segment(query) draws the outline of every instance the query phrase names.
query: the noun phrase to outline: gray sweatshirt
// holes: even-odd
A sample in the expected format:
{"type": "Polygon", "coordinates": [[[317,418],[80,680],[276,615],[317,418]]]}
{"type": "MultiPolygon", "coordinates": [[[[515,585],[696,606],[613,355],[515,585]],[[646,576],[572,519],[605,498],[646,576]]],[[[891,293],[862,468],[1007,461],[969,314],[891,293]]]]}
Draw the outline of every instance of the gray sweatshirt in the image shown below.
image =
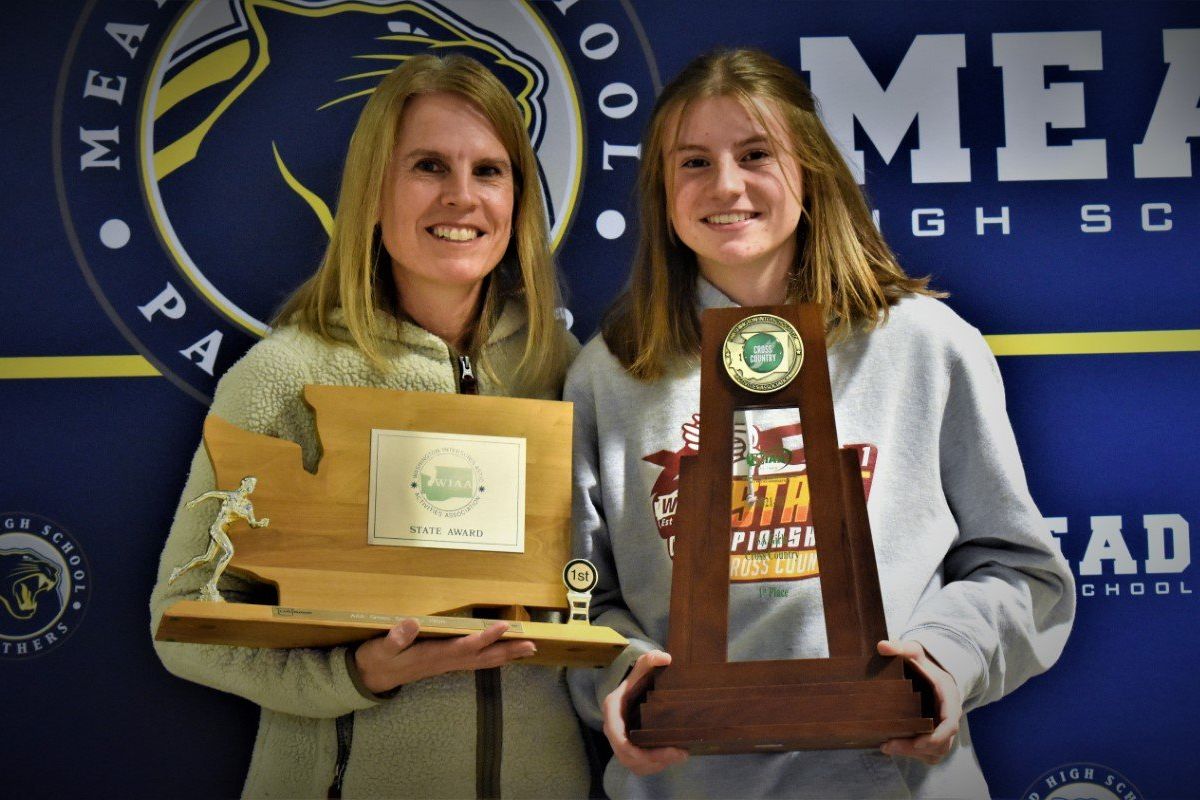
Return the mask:
{"type": "MultiPolygon", "coordinates": [[[[1029,494],[1009,421],[996,362],[981,335],[940,301],[914,295],[894,305],[885,324],[830,347],[829,359],[839,443],[858,447],[890,636],[917,640],[956,679],[968,710],[1000,698],[1054,663],[1065,644],[1074,615],[1074,579],[1029,494]]],[[[576,706],[586,723],[600,727],[599,703],[619,682],[638,655],[666,643],[672,562],[673,529],[679,460],[695,449],[699,431],[699,368],[689,363],[657,382],[641,382],[628,375],[598,336],[585,347],[568,374],[565,399],[575,402],[575,548],[600,569],[592,607],[594,622],[616,628],[631,640],[630,648],[607,670],[572,670],[569,679],[576,706]]],[[[735,422],[730,567],[729,660],[804,658],[827,655],[817,563],[805,488],[802,420],[795,411],[741,413],[735,422]]],[[[934,767],[870,749],[695,757],[656,776],[635,777],[613,759],[604,776],[611,797],[987,797],[988,793],[965,720],[949,758],[934,767]]],[[[703,308],[737,305],[701,279],[698,292],[703,308]]]]}

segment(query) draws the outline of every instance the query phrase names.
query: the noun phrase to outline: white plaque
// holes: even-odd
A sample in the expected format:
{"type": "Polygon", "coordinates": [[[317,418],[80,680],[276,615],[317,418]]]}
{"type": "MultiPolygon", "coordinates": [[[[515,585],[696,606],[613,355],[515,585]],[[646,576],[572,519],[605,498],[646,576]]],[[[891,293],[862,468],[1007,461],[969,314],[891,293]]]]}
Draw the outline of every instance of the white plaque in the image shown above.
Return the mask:
{"type": "Polygon", "coordinates": [[[524,553],[525,438],[372,429],[368,543],[382,545],[524,553]]]}

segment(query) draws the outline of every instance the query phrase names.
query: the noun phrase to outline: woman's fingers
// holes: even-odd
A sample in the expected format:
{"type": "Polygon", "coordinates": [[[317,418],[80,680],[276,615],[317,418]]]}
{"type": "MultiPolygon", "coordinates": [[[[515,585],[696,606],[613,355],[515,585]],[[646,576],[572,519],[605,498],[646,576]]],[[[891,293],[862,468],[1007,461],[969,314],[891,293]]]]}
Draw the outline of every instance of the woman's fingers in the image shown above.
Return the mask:
{"type": "Polygon", "coordinates": [[[416,638],[420,628],[416,620],[411,618],[407,618],[391,628],[385,637],[385,641],[392,656],[397,655],[409,647],[416,638]]]}
{"type": "Polygon", "coordinates": [[[534,655],[537,651],[536,645],[530,640],[499,641],[510,626],[505,622],[497,622],[476,633],[451,639],[430,639],[415,641],[420,629],[416,619],[404,619],[388,631],[385,636],[365,641],[354,653],[359,673],[368,689],[379,694],[396,686],[450,672],[491,668],[534,655]]]}

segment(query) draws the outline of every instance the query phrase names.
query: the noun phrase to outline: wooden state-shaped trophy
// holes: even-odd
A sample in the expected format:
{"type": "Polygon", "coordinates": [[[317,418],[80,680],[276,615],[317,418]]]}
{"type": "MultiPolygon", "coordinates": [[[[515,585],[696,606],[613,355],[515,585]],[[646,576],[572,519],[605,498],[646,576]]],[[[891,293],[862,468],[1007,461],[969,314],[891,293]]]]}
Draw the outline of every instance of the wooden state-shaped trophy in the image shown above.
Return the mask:
{"type": "Polygon", "coordinates": [[[267,647],[333,646],[378,636],[405,617],[417,618],[423,638],[472,634],[499,618],[511,621],[504,638],[534,639],[539,651],[525,662],[587,667],[610,663],[627,643],[613,629],[587,624],[586,608],[595,574],[590,564],[570,560],[572,405],[564,402],[309,385],[303,395],[313,410],[322,455],[315,473],[305,471],[299,444],[242,430],[213,414],[205,421],[204,440],[219,488],[189,502],[221,500],[208,551],[177,567],[171,577],[215,561],[201,600],[180,600],[165,611],[155,636],[160,640],[267,647]],[[274,604],[225,602],[215,584],[224,568],[276,588],[274,604]],[[565,623],[531,621],[533,610],[561,610],[565,623]]]}
{"type": "Polygon", "coordinates": [[[673,663],[655,674],[651,687],[631,713],[629,738],[641,747],[676,746],[700,754],[873,747],[890,738],[911,736],[932,731],[933,700],[926,686],[908,678],[902,660],[877,655],[876,642],[888,638],[857,449],[838,447],[825,345],[824,315],[819,305],[707,309],[702,317],[701,412],[703,431],[698,454],[681,459],[668,644],[673,663]],[[736,410],[798,408],[803,426],[804,448],[829,657],[786,660],[728,661],[727,651],[729,610],[733,425],[736,410]]]}

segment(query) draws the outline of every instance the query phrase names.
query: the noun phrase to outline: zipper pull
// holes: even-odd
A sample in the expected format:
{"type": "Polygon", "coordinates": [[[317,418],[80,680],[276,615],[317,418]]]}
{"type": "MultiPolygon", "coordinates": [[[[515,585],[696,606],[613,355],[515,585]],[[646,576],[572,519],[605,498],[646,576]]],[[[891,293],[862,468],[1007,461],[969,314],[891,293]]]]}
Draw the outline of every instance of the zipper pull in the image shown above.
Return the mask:
{"type": "Polygon", "coordinates": [[[465,355],[458,355],[458,372],[459,392],[463,394],[477,394],[477,380],[472,368],[471,362],[469,356],[465,355]]]}

